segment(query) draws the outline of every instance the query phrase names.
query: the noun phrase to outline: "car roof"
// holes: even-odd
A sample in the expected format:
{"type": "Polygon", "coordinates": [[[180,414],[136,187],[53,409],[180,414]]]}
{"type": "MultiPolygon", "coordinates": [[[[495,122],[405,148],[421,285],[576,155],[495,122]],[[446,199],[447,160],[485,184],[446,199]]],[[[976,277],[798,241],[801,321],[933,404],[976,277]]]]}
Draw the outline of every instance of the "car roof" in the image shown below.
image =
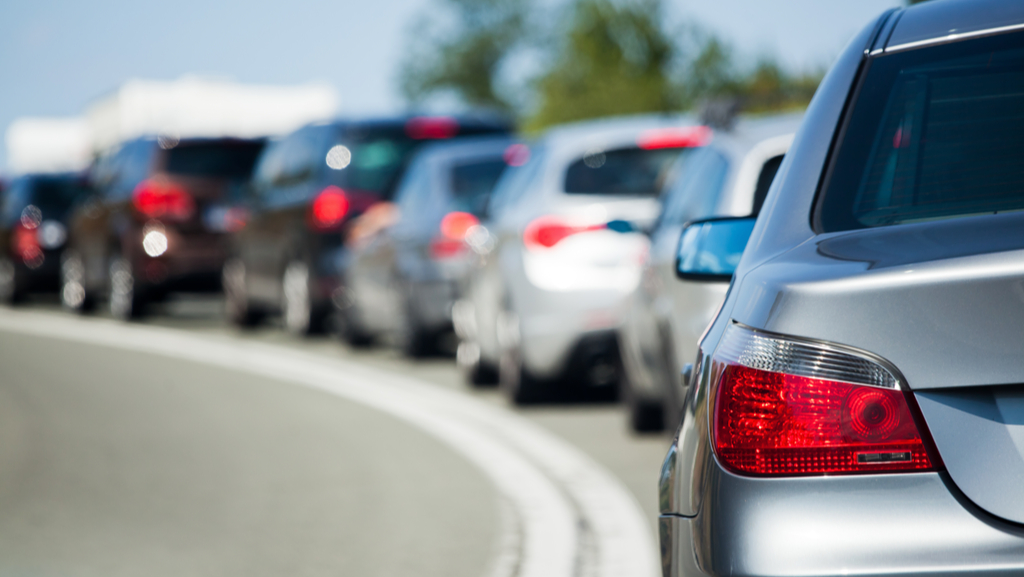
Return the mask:
{"type": "Polygon", "coordinates": [[[1019,0],[932,0],[909,7],[896,15],[897,21],[885,45],[886,52],[948,42],[1024,29],[1024,3],[1019,0]]]}
{"type": "Polygon", "coordinates": [[[512,124],[504,118],[497,115],[485,114],[437,115],[426,115],[406,114],[402,115],[352,118],[341,118],[313,124],[312,126],[330,126],[340,128],[361,128],[366,129],[403,127],[411,120],[418,118],[454,119],[460,126],[485,127],[512,130],[512,124]]]}
{"type": "Polygon", "coordinates": [[[730,156],[740,158],[767,140],[781,136],[795,134],[799,128],[804,116],[803,110],[789,113],[762,115],[740,116],[732,128],[725,130],[720,129],[715,131],[709,146],[727,151],[730,156]]]}
{"type": "Polygon", "coordinates": [[[439,162],[446,163],[474,157],[499,155],[503,153],[508,146],[516,142],[516,139],[508,135],[485,135],[438,141],[428,145],[419,152],[420,156],[432,162],[439,162]]]}
{"type": "Polygon", "coordinates": [[[595,148],[608,148],[635,145],[638,135],[647,130],[681,127],[696,126],[700,124],[695,117],[688,115],[648,114],[616,117],[576,122],[557,126],[550,129],[542,136],[541,143],[547,150],[549,155],[561,157],[575,157],[595,148]]]}

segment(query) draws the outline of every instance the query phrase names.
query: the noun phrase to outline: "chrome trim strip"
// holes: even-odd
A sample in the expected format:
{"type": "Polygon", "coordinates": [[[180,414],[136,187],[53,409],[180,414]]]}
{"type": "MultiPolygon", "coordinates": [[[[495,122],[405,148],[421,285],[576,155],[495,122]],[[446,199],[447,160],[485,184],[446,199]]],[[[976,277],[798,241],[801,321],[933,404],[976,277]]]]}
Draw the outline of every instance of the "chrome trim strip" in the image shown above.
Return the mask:
{"type": "Polygon", "coordinates": [[[1022,23],[963,33],[955,33],[944,36],[921,40],[884,48],[884,53],[888,54],[890,53],[908,50],[925,46],[944,44],[969,39],[995,35],[1021,30],[1024,30],[1024,23],[1022,23]]]}

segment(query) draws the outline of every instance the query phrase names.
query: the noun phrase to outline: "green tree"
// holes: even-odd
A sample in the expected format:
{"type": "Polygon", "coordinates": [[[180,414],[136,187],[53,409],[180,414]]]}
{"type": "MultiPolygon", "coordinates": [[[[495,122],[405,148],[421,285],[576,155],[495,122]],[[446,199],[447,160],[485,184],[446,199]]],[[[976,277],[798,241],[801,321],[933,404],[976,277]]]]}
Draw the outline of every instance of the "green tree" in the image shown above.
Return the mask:
{"type": "Polygon", "coordinates": [[[645,0],[618,3],[611,0],[576,0],[571,7],[568,31],[551,66],[536,82],[536,106],[526,123],[527,131],[536,131],[553,124],[612,115],[667,111],[678,109],[680,103],[670,77],[670,69],[676,48],[662,28],[662,7],[659,0],[645,0]]]}
{"type": "Polygon", "coordinates": [[[496,87],[496,78],[503,62],[516,47],[523,43],[526,36],[531,5],[530,0],[440,0],[440,10],[432,10],[430,16],[421,17],[410,30],[410,37],[414,39],[401,66],[400,89],[408,101],[418,103],[435,94],[446,91],[457,95],[465,105],[509,111],[513,106],[511,99],[499,93],[496,87]],[[447,17],[447,27],[443,21],[447,17]]]}

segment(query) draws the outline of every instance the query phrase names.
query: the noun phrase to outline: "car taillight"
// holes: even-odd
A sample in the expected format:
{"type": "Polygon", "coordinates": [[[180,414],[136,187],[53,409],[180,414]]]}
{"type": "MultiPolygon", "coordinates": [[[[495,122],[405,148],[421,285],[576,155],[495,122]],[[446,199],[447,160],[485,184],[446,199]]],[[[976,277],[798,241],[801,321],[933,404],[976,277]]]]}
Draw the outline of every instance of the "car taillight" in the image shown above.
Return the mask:
{"type": "Polygon", "coordinates": [[[445,139],[453,137],[458,133],[459,127],[458,121],[450,117],[434,117],[418,116],[410,119],[406,122],[405,131],[409,137],[417,140],[424,139],[445,139]]]}
{"type": "Polygon", "coordinates": [[[187,220],[192,216],[195,210],[194,201],[187,191],[179,185],[161,180],[148,179],[141,182],[135,189],[133,193],[133,204],[137,212],[147,218],[174,220],[187,220]]]}
{"type": "Polygon", "coordinates": [[[524,243],[527,248],[534,250],[550,249],[566,238],[576,234],[606,229],[608,223],[588,224],[576,224],[555,216],[542,216],[529,223],[524,232],[524,243]]]}
{"type": "Polygon", "coordinates": [[[475,226],[479,225],[479,219],[471,213],[457,211],[446,214],[440,225],[440,235],[431,240],[429,249],[432,257],[436,259],[449,258],[464,253],[467,247],[465,240],[468,232],[475,226]]]}
{"type": "Polygon", "coordinates": [[[713,358],[714,399],[712,433],[715,452],[724,467],[739,474],[780,476],[932,471],[938,467],[928,452],[920,423],[892,371],[870,358],[838,347],[779,336],[731,324],[713,358]]]}
{"type": "Polygon", "coordinates": [[[319,231],[327,231],[337,229],[345,219],[349,209],[349,201],[343,190],[336,186],[329,186],[318,194],[312,204],[310,214],[310,223],[313,228],[319,231]]]}
{"type": "Polygon", "coordinates": [[[703,146],[711,140],[712,130],[706,126],[654,129],[643,132],[637,139],[637,144],[639,148],[647,150],[670,148],[686,148],[703,146]]]}
{"type": "Polygon", "coordinates": [[[26,226],[23,218],[21,222],[16,223],[13,229],[13,236],[11,248],[15,256],[30,268],[38,268],[42,263],[44,259],[44,255],[38,237],[37,225],[26,226]]]}

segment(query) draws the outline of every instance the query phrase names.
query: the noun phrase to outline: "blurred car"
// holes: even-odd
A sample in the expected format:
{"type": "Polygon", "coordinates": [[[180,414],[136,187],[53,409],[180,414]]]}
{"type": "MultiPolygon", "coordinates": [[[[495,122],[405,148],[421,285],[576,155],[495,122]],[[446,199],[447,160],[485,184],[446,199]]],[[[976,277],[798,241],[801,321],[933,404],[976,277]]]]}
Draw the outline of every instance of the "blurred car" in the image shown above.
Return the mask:
{"type": "Polygon", "coordinates": [[[395,194],[394,223],[365,238],[352,239],[351,265],[346,272],[346,296],[341,302],[343,319],[341,329],[346,338],[357,344],[382,335],[395,335],[405,353],[411,356],[421,356],[437,352],[438,339],[452,328],[452,309],[465,278],[477,260],[467,237],[476,231],[485,211],[492,189],[507,165],[506,158],[514,159],[520,146],[507,136],[460,139],[432,145],[424,149],[414,158],[395,194]]]}
{"type": "Polygon", "coordinates": [[[233,199],[248,180],[265,142],[261,139],[148,137],[127,141],[116,150],[98,159],[90,174],[95,193],[77,203],[69,219],[69,241],[61,266],[61,297],[65,308],[82,311],[91,309],[100,298],[107,297],[112,315],[123,319],[136,318],[144,314],[148,305],[174,291],[219,291],[220,273],[226,253],[226,234],[239,224],[230,218],[233,199]]]}
{"type": "Polygon", "coordinates": [[[67,237],[67,219],[69,210],[75,202],[90,192],[84,175],[76,173],[55,174],[27,174],[14,179],[0,195],[0,302],[13,303],[21,301],[29,293],[35,291],[56,291],[60,285],[60,261],[67,237]]]}
{"type": "Polygon", "coordinates": [[[715,217],[756,216],[802,118],[802,113],[781,116],[742,118],[729,130],[715,130],[714,137],[707,145],[684,158],[677,170],[679,175],[662,195],[662,212],[651,236],[651,248],[641,274],[641,282],[632,296],[618,336],[623,365],[623,395],[633,429],[639,431],[655,431],[677,423],[681,412],[682,374],[685,365],[693,362],[699,336],[711,320],[723,300],[730,281],[728,276],[718,278],[676,279],[676,250],[682,229],[686,222],[715,217]]]}
{"type": "Polygon", "coordinates": [[[426,117],[419,116],[355,121],[346,120],[308,126],[270,144],[260,160],[254,176],[250,220],[232,239],[232,254],[223,271],[228,317],[239,326],[252,326],[269,314],[281,314],[286,328],[297,335],[322,331],[343,286],[343,278],[351,260],[344,242],[351,235],[361,238],[371,236],[378,230],[389,225],[394,208],[390,201],[411,157],[426,143],[475,135],[508,133],[511,127],[503,121],[483,118],[426,117]]]}
{"type": "Polygon", "coordinates": [[[936,0],[887,13],[855,37],[820,85],[758,217],[693,223],[681,236],[680,273],[716,277],[738,269],[722,310],[701,341],[682,426],[662,470],[660,529],[665,575],[1004,575],[1024,573],[1024,365],[1021,361],[1024,291],[1024,4],[1002,0],[936,0]]]}
{"type": "Polygon", "coordinates": [[[682,118],[649,116],[585,122],[554,129],[532,147],[521,166],[507,172],[493,194],[487,244],[490,250],[475,273],[464,303],[460,303],[456,329],[462,337],[457,358],[471,381],[482,382],[498,368],[501,386],[515,403],[528,403],[569,395],[615,396],[618,384],[616,331],[621,323],[625,299],[639,282],[639,268],[648,240],[642,235],[621,233],[650,227],[660,210],[657,198],[671,166],[682,153],[705,143],[711,131],[682,118]]]}

